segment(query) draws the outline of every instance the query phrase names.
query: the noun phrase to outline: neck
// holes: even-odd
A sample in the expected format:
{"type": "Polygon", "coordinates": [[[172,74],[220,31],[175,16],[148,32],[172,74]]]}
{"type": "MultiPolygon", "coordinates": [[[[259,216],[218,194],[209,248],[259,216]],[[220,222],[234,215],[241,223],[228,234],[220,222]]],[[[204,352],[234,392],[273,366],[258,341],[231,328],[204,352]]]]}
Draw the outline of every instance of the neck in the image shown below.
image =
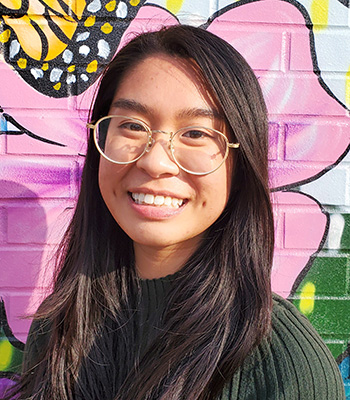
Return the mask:
{"type": "Polygon", "coordinates": [[[193,243],[190,244],[185,242],[174,246],[169,246],[165,248],[160,248],[148,246],[137,243],[134,242],[134,248],[136,268],[138,274],[141,279],[154,279],[164,277],[175,273],[181,269],[195,250],[193,243]]]}

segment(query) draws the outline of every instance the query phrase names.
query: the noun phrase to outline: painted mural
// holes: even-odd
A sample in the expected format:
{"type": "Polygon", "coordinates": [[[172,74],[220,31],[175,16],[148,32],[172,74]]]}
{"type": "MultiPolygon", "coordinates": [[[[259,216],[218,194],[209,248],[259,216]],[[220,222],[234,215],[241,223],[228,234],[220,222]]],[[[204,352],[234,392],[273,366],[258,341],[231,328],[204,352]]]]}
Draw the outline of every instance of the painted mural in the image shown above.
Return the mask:
{"type": "Polygon", "coordinates": [[[69,221],[78,191],[81,166],[84,159],[86,132],[85,125],[99,74],[118,49],[136,33],[173,24],[189,24],[203,27],[223,38],[241,52],[256,72],[267,103],[270,121],[270,173],[276,221],[276,247],[272,278],[273,290],[292,301],[310,320],[326,341],[338,363],[343,376],[347,396],[350,400],[350,347],[349,279],[350,265],[350,54],[349,2],[345,0],[237,0],[154,0],[72,0],[0,0],[0,296],[0,393],[20,371],[21,355],[31,320],[19,317],[32,313],[50,289],[50,261],[55,248],[69,221]]]}

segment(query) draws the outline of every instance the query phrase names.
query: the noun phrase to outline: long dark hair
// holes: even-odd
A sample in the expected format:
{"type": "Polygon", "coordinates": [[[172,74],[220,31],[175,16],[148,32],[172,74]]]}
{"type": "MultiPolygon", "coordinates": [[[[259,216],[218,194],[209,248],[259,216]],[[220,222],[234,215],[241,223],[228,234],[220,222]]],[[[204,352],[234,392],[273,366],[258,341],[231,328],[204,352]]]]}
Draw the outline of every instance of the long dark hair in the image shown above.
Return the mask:
{"type": "Polygon", "coordinates": [[[135,344],[128,328],[139,297],[139,280],[134,269],[132,242],[116,223],[103,201],[98,186],[99,155],[90,135],[78,202],[73,218],[61,244],[53,292],[43,303],[35,316],[41,327],[50,331],[46,346],[40,350],[36,360],[28,360],[20,384],[21,398],[62,400],[80,397],[75,393],[79,389],[83,399],[105,398],[129,400],[154,399],[214,399],[252,351],[270,331],[271,297],[270,278],[274,241],[273,221],[268,183],[268,125],[266,108],[258,82],[253,72],[241,55],[223,40],[204,30],[187,26],[176,26],[137,36],[121,49],[104,73],[91,115],[93,121],[107,114],[116,89],[127,72],[140,61],[152,55],[163,54],[190,62],[197,67],[207,89],[220,105],[235,141],[240,143],[232,179],[231,191],[227,205],[219,219],[209,228],[198,249],[184,265],[168,298],[162,321],[162,329],[141,358],[128,360],[130,368],[124,373],[121,365],[107,353],[113,353],[113,340],[121,341],[127,350],[135,344]],[[83,373],[87,387],[81,388],[80,378],[83,373]],[[116,384],[116,375],[123,378],[116,384]]]}

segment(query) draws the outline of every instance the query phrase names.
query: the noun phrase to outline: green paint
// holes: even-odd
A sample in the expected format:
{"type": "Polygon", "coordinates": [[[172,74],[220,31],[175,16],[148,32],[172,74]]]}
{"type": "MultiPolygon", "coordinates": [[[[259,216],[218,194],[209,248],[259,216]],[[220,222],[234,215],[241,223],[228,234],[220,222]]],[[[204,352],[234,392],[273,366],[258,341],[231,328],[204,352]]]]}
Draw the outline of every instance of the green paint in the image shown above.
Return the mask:
{"type": "Polygon", "coordinates": [[[0,372],[9,372],[20,373],[23,355],[23,352],[12,345],[10,340],[6,336],[2,328],[0,328],[0,372]]]}
{"type": "Polygon", "coordinates": [[[10,364],[12,359],[13,349],[10,343],[7,339],[4,339],[0,341],[0,370],[3,371],[7,370],[10,364]]]}
{"type": "MultiPolygon", "coordinates": [[[[350,255],[344,251],[323,251],[316,257],[312,266],[295,292],[293,303],[300,309],[300,304],[303,288],[308,284],[315,284],[316,292],[313,311],[307,315],[310,321],[316,329],[325,340],[333,343],[327,343],[331,351],[335,358],[345,351],[347,344],[350,340],[350,300],[348,296],[348,278],[350,262],[350,255]],[[339,343],[334,343],[335,341],[339,341],[339,343]]],[[[347,214],[347,229],[343,230],[348,232],[342,236],[342,247],[344,248],[349,238],[348,234],[349,228],[350,216],[347,214]]]]}
{"type": "Polygon", "coordinates": [[[345,221],[344,231],[343,232],[341,240],[341,250],[348,250],[349,253],[350,247],[350,214],[342,214],[343,217],[345,221]]]}

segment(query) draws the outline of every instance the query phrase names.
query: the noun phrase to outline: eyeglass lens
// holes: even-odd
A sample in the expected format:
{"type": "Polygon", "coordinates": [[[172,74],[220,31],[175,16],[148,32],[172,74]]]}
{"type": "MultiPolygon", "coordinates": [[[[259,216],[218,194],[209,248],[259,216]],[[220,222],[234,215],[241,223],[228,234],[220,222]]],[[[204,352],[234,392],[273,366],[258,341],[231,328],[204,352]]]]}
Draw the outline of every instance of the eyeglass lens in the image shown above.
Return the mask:
{"type": "MultiPolygon", "coordinates": [[[[199,127],[191,127],[178,130],[172,140],[172,153],[176,162],[184,169],[194,173],[207,173],[216,169],[224,160],[227,150],[227,142],[223,135],[209,128],[199,127]]],[[[120,116],[112,116],[98,122],[96,129],[96,137],[99,150],[108,158],[118,163],[128,163],[133,161],[140,157],[145,151],[149,140],[149,128],[140,121],[120,116]]]]}

